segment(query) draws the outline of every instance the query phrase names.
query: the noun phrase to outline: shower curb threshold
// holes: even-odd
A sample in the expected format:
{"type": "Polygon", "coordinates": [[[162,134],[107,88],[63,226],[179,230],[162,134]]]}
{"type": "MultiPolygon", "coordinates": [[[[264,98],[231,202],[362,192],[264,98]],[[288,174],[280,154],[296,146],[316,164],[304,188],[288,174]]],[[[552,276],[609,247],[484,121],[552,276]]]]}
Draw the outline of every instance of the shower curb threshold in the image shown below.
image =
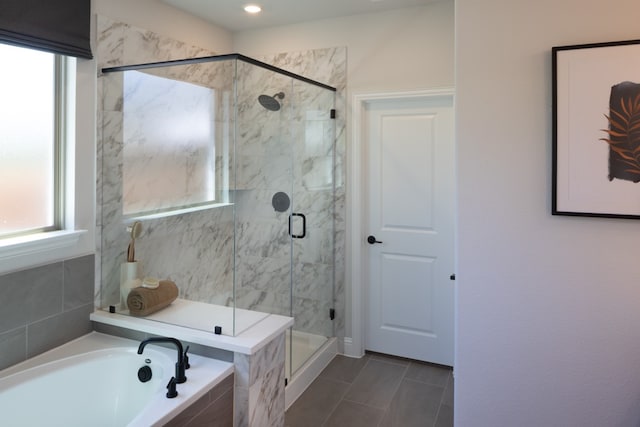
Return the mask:
{"type": "Polygon", "coordinates": [[[294,403],[329,364],[338,353],[337,337],[332,337],[305,362],[298,372],[294,374],[291,380],[285,388],[285,410],[288,410],[290,406],[294,403]]]}

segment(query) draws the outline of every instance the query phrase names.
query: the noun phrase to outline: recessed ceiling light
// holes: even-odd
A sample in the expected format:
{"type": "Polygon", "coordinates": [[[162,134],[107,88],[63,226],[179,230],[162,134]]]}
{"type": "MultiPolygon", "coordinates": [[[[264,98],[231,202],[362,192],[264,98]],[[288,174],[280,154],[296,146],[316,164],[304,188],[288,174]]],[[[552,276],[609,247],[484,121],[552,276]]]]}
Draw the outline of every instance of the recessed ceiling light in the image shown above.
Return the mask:
{"type": "Polygon", "coordinates": [[[248,13],[249,13],[253,14],[258,13],[261,11],[261,7],[260,6],[251,4],[244,7],[244,10],[248,13]]]}

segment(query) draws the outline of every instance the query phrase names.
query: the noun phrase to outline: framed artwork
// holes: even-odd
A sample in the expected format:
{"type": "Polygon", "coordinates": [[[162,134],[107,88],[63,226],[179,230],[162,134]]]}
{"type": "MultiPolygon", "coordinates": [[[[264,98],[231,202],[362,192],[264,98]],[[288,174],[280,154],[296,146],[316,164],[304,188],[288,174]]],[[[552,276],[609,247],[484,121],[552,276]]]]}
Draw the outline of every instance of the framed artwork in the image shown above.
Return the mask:
{"type": "Polygon", "coordinates": [[[552,47],[553,82],[553,153],[552,214],[640,219],[640,40],[552,47]]]}

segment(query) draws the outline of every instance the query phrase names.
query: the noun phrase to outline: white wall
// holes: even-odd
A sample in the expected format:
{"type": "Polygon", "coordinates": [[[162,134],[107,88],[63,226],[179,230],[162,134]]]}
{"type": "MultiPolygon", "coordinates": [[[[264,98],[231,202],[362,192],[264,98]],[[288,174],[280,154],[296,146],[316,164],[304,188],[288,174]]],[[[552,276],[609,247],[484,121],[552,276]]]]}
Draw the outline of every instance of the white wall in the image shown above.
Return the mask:
{"type": "MultiPolygon", "coordinates": [[[[459,211],[457,326],[455,418],[457,426],[640,426],[640,274],[639,261],[640,223],[631,220],[561,217],[550,216],[551,182],[551,46],[639,38],[638,23],[640,4],[635,0],[615,0],[585,4],[580,0],[483,0],[456,0],[456,67],[459,211]]],[[[638,79],[638,70],[629,70],[630,79],[638,79]]]]}
{"type": "Polygon", "coordinates": [[[448,0],[420,7],[409,8],[386,12],[315,21],[293,25],[233,33],[233,50],[249,56],[270,53],[288,52],[331,47],[347,46],[348,64],[347,80],[349,92],[403,90],[449,86],[453,86],[453,50],[454,42],[452,29],[454,24],[453,1],[448,0]]]}
{"type": "Polygon", "coordinates": [[[182,41],[188,44],[211,50],[219,54],[231,53],[231,32],[217,27],[204,20],[177,9],[158,0],[94,0],[94,13],[106,16],[122,22],[182,41]]]}

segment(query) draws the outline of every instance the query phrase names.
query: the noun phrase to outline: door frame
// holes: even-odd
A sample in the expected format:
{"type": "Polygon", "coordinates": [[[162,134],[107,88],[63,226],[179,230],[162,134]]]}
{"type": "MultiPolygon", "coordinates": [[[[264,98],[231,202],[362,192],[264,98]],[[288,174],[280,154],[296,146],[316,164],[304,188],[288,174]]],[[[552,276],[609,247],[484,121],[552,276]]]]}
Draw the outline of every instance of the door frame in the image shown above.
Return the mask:
{"type": "Polygon", "coordinates": [[[346,228],[346,276],[351,285],[351,295],[346,298],[347,308],[350,308],[350,314],[347,318],[346,328],[351,326],[351,337],[344,337],[344,355],[354,357],[360,357],[364,355],[365,338],[367,289],[364,282],[366,264],[363,260],[363,239],[367,232],[362,221],[364,210],[362,203],[366,200],[364,195],[365,181],[362,174],[365,170],[366,162],[366,146],[364,124],[366,105],[371,102],[403,99],[408,100],[415,99],[447,96],[452,98],[455,106],[455,91],[453,87],[444,88],[396,92],[355,93],[352,98],[351,139],[348,154],[347,192],[348,196],[346,228]]]}

